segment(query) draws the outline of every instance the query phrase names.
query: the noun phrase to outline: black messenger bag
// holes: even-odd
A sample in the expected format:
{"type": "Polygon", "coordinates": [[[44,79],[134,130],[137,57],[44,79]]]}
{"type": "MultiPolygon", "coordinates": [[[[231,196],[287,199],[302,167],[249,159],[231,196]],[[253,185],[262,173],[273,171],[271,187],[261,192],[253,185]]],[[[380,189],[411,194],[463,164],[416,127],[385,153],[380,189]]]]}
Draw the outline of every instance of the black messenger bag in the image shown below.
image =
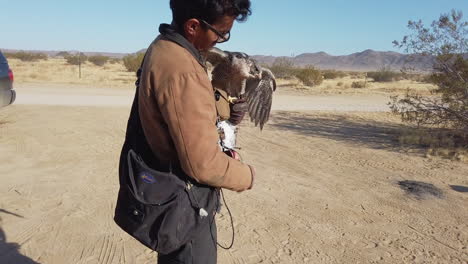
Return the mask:
{"type": "Polygon", "coordinates": [[[193,235],[199,232],[199,228],[208,221],[212,221],[214,213],[218,204],[218,197],[217,190],[212,187],[198,184],[192,180],[179,168],[168,168],[167,171],[157,169],[161,167],[151,150],[143,132],[138,112],[138,87],[139,81],[137,81],[137,87],[127,127],[126,137],[120,157],[119,170],[119,177],[120,187],[116,204],[114,220],[119,227],[149,248],[163,254],[171,253],[190,241],[193,235]]]}

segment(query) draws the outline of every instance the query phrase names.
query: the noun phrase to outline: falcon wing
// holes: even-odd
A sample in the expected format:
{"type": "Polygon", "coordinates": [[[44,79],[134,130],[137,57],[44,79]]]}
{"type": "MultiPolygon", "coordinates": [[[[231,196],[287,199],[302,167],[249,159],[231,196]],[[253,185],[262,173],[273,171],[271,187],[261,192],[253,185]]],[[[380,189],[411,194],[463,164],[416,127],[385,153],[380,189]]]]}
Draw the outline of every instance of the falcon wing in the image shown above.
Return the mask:
{"type": "Polygon", "coordinates": [[[246,86],[246,93],[247,102],[249,106],[248,110],[251,121],[255,123],[255,126],[261,125],[260,126],[261,131],[264,125],[269,119],[272,103],[273,93],[276,89],[276,82],[275,78],[273,74],[269,69],[260,67],[261,73],[259,78],[253,78],[247,79],[246,86]]]}

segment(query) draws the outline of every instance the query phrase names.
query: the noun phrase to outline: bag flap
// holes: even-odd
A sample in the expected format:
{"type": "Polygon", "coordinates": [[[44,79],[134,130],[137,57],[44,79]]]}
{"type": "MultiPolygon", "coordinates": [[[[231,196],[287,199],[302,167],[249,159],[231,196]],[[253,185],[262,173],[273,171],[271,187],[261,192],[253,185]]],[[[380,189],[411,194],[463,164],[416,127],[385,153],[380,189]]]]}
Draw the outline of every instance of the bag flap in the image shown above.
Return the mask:
{"type": "Polygon", "coordinates": [[[174,199],[180,192],[184,190],[186,186],[185,182],[172,173],[170,172],[163,172],[155,170],[146,165],[142,158],[131,149],[130,149],[127,156],[128,164],[128,169],[131,186],[130,185],[130,190],[137,200],[144,204],[153,205],[162,205],[174,199]]]}

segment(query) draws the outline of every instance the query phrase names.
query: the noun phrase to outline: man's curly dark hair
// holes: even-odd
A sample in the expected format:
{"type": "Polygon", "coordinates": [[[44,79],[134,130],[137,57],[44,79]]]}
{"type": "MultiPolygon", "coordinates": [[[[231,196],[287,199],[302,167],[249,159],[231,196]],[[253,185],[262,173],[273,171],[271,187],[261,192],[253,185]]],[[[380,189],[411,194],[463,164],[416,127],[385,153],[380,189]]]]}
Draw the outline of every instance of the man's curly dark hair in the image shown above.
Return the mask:
{"type": "Polygon", "coordinates": [[[248,16],[251,15],[251,4],[250,0],[170,0],[170,6],[173,16],[173,21],[180,27],[188,20],[193,18],[205,20],[208,23],[213,24],[217,22],[217,20],[226,15],[235,16],[237,21],[241,22],[246,21],[248,16]]]}

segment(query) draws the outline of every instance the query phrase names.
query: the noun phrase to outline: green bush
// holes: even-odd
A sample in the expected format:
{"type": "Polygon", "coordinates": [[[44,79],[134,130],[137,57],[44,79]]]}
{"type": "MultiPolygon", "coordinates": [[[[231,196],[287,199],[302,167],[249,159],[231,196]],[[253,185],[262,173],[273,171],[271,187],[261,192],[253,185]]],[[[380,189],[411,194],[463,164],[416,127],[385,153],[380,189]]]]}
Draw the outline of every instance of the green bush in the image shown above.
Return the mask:
{"type": "Polygon", "coordinates": [[[364,88],[366,87],[366,83],[362,81],[354,81],[356,82],[352,82],[351,87],[354,88],[364,88]]]}
{"type": "Polygon", "coordinates": [[[70,56],[70,55],[69,53],[65,51],[60,51],[62,52],[58,52],[55,56],[56,57],[64,57],[64,58],[68,56],[70,56]]]}
{"type": "Polygon", "coordinates": [[[346,74],[345,73],[341,71],[331,70],[325,70],[324,72],[323,70],[323,75],[324,79],[333,79],[342,78],[346,76],[346,74]]]}
{"type": "Polygon", "coordinates": [[[404,79],[422,83],[433,83],[432,79],[431,74],[427,74],[411,73],[404,72],[402,75],[402,79],[404,79]]]}
{"type": "Polygon", "coordinates": [[[293,76],[296,69],[292,60],[289,59],[284,57],[280,57],[280,58],[275,59],[274,63],[269,67],[272,72],[275,76],[277,78],[286,78],[284,79],[290,78],[293,76]]]}
{"type": "Polygon", "coordinates": [[[295,70],[295,75],[304,85],[309,86],[313,86],[320,85],[323,81],[323,76],[320,70],[316,69],[312,66],[308,66],[304,68],[299,68],[295,70]]]}
{"type": "Polygon", "coordinates": [[[47,60],[48,58],[49,57],[45,54],[41,53],[33,53],[21,51],[14,53],[6,53],[4,54],[6,57],[10,59],[11,58],[18,59],[22,61],[26,61],[31,62],[42,60],[47,60]]]}
{"type": "Polygon", "coordinates": [[[139,53],[135,54],[130,54],[124,57],[123,56],[123,61],[124,65],[129,72],[136,72],[140,67],[143,60],[145,54],[143,53],[139,53]]]}
{"type": "Polygon", "coordinates": [[[98,66],[102,66],[106,64],[108,62],[110,58],[108,56],[96,55],[97,56],[92,56],[88,57],[88,61],[89,61],[95,65],[98,66]]]}
{"type": "Polygon", "coordinates": [[[82,64],[87,61],[87,56],[82,53],[81,54],[75,55],[70,55],[65,57],[65,59],[67,63],[73,65],[77,65],[82,64]]]}
{"type": "Polygon", "coordinates": [[[384,67],[377,71],[373,72],[369,72],[367,73],[367,77],[371,78],[376,82],[390,82],[402,79],[402,73],[392,71],[388,68],[384,67]]]}
{"type": "Polygon", "coordinates": [[[122,60],[118,58],[110,58],[109,61],[109,63],[114,64],[116,64],[121,63],[122,60]]]}

